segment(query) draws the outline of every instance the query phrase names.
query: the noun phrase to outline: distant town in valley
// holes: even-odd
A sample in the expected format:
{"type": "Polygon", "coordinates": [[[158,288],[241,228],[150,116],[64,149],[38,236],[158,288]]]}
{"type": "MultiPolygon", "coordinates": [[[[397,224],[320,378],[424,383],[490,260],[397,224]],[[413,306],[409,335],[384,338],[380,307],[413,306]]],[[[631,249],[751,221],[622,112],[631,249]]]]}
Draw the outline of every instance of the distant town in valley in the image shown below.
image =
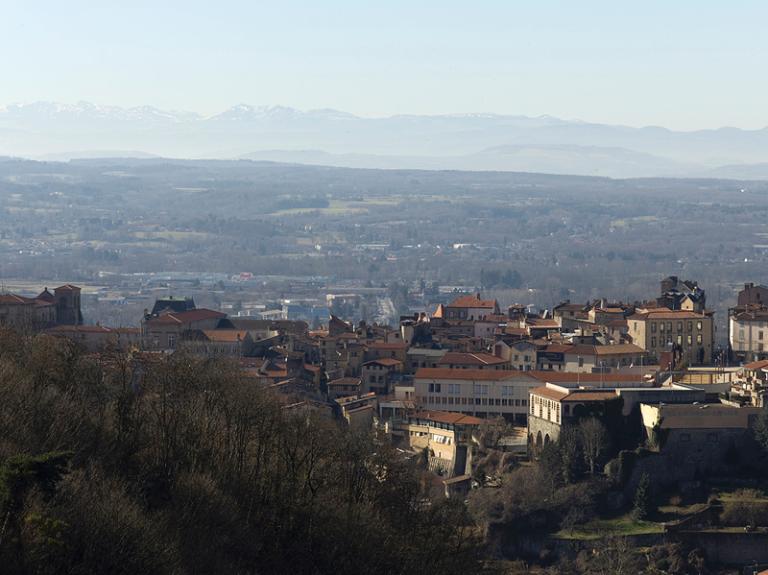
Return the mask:
{"type": "MultiPolygon", "coordinates": [[[[88,472],[72,472],[78,457],[95,457],[125,483],[125,503],[149,526],[156,508],[168,522],[180,520],[173,500],[200,497],[198,481],[211,481],[212,497],[255,497],[242,473],[292,486],[287,492],[265,490],[263,521],[316,516],[289,503],[296,494],[305,505],[354,505],[316,498],[324,490],[352,489],[350,498],[393,497],[405,515],[387,518],[379,499],[361,505],[395,537],[414,537],[419,530],[445,530],[444,537],[427,545],[440,557],[419,557],[402,541],[395,549],[427,572],[562,573],[756,573],[768,564],[768,298],[767,183],[754,181],[613,179],[530,174],[363,170],[255,162],[108,159],[55,162],[0,160],[0,313],[2,370],[1,398],[21,406],[34,395],[47,415],[0,421],[16,442],[35,444],[27,460],[0,460],[1,479],[27,468],[24,483],[3,484],[20,499],[3,499],[14,537],[27,537],[13,501],[52,506],[43,491],[67,477],[67,496],[78,502],[88,472]],[[80,429],[66,425],[54,409],[60,403],[92,407],[80,429]],[[361,458],[361,491],[330,470],[344,470],[352,453],[361,458]],[[270,456],[260,454],[267,414],[283,428],[270,456]],[[44,420],[55,426],[35,436],[34,425],[44,420]],[[402,516],[419,511],[410,528],[401,527],[402,516]],[[385,490],[404,473],[397,497],[385,490]],[[103,432],[118,451],[95,444],[103,432]],[[250,414],[233,427],[241,407],[250,414]]],[[[281,546],[260,556],[279,573],[281,546]]],[[[0,539],[0,550],[15,561],[22,556],[0,539]]],[[[159,553],[163,568],[185,561],[159,553]]],[[[210,551],[219,562],[230,556],[224,547],[210,551]]],[[[62,545],[78,545],[57,532],[62,545]]]]}

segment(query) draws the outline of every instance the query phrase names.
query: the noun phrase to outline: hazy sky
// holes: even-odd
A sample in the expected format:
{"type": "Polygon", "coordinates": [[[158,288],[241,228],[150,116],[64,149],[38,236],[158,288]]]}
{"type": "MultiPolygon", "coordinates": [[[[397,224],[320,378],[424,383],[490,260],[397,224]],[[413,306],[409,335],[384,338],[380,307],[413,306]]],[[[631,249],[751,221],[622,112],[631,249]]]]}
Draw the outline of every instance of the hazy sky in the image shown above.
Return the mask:
{"type": "Polygon", "coordinates": [[[237,103],[286,105],[304,109],[329,107],[369,116],[410,113],[491,112],[562,117],[634,125],[654,124],[683,129],[724,126],[759,128],[768,125],[768,2],[728,0],[600,1],[585,0],[411,1],[392,0],[234,1],[120,0],[0,0],[0,105],[18,101],[53,100],[71,103],[81,100],[125,106],[140,105],[214,113],[237,103]]]}

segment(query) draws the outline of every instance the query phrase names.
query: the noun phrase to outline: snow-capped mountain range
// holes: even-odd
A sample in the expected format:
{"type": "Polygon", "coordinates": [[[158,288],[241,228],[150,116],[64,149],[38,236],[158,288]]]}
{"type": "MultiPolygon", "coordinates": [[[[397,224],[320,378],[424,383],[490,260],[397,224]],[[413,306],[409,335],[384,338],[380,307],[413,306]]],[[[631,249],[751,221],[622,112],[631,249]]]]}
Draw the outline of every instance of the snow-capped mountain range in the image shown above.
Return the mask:
{"type": "Polygon", "coordinates": [[[532,117],[493,114],[403,115],[369,119],[333,109],[303,111],[283,106],[256,106],[240,104],[209,117],[192,112],[162,110],[151,106],[130,107],[101,106],[86,102],[67,104],[41,101],[24,104],[11,104],[0,108],[0,155],[55,159],[120,154],[122,149],[126,155],[202,158],[236,158],[377,168],[449,169],[531,171],[623,177],[636,176],[689,176],[768,177],[768,129],[746,130],[731,128],[682,132],[659,127],[636,128],[566,120],[550,116],[532,117]]]}

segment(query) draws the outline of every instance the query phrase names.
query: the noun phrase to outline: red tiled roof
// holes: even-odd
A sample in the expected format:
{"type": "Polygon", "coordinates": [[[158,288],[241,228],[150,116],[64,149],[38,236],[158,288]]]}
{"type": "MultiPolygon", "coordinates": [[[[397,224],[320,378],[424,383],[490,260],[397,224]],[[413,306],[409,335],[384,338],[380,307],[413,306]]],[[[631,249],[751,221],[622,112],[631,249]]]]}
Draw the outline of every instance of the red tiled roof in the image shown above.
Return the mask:
{"type": "Polygon", "coordinates": [[[512,335],[527,335],[528,331],[526,328],[519,327],[515,327],[507,325],[504,329],[504,333],[512,335]]]}
{"type": "Polygon", "coordinates": [[[444,368],[428,368],[424,367],[417,370],[414,376],[416,379],[473,380],[495,381],[524,376],[528,376],[531,372],[525,372],[513,370],[460,369],[444,368]]]}
{"type": "Polygon", "coordinates": [[[570,355],[578,354],[584,356],[604,356],[626,354],[633,354],[644,353],[644,350],[635,344],[594,345],[580,344],[551,344],[543,351],[562,353],[570,355]]]}
{"type": "Polygon", "coordinates": [[[533,395],[536,395],[541,397],[545,397],[552,400],[559,401],[568,396],[568,392],[564,392],[544,386],[533,389],[530,393],[533,395]]]}
{"type": "Polygon", "coordinates": [[[751,370],[759,370],[768,367],[768,360],[761,360],[749,363],[748,363],[743,366],[744,369],[751,370]]]}
{"type": "Polygon", "coordinates": [[[216,342],[235,342],[244,340],[248,334],[248,332],[243,330],[223,329],[219,330],[202,330],[202,332],[209,341],[216,342]]]}
{"type": "Polygon", "coordinates": [[[579,391],[572,391],[565,399],[567,401],[610,401],[618,398],[617,394],[613,391],[579,391]]]}
{"type": "Polygon", "coordinates": [[[624,309],[620,307],[608,307],[604,308],[596,308],[595,312],[596,311],[601,313],[612,314],[620,314],[624,313],[624,309]]]}
{"type": "Polygon", "coordinates": [[[497,305],[496,300],[482,300],[476,295],[468,295],[459,297],[449,304],[447,307],[470,308],[485,308],[494,309],[497,305]]]}
{"type": "Polygon", "coordinates": [[[667,308],[660,308],[656,310],[650,309],[637,311],[626,319],[641,321],[649,319],[669,319],[673,320],[678,319],[701,319],[710,318],[705,314],[699,313],[687,310],[671,310],[667,308]]]}
{"type": "Polygon", "coordinates": [[[530,393],[537,396],[544,397],[557,401],[603,401],[617,399],[617,394],[612,390],[608,391],[600,390],[581,390],[577,389],[562,391],[544,386],[533,389],[530,393]]]}
{"type": "Polygon", "coordinates": [[[16,295],[14,294],[0,294],[0,304],[13,305],[27,305],[36,304],[34,299],[16,295]]]}
{"type": "Polygon", "coordinates": [[[402,362],[393,358],[380,358],[382,359],[377,359],[366,362],[363,365],[377,364],[387,366],[391,366],[402,365],[402,362]]]}
{"type": "Polygon", "coordinates": [[[482,317],[481,321],[488,322],[492,322],[496,323],[505,324],[510,320],[506,315],[500,314],[489,314],[482,317]]]}
{"type": "Polygon", "coordinates": [[[506,360],[491,354],[480,352],[476,353],[454,352],[447,352],[437,363],[440,365],[448,365],[452,364],[465,365],[493,365],[507,363],[506,360]]]}
{"type": "Polygon", "coordinates": [[[483,423],[482,419],[460,413],[440,411],[420,411],[422,412],[417,412],[410,416],[411,419],[419,419],[433,421],[439,423],[458,425],[479,425],[483,423]]]}

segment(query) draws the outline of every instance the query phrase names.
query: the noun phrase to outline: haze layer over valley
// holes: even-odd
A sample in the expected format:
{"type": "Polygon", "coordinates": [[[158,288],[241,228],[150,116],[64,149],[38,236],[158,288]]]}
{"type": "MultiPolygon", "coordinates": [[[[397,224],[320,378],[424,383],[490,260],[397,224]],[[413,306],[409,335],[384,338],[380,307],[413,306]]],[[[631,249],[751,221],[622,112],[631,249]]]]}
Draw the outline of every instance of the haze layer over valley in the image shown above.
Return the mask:
{"type": "Polygon", "coordinates": [[[167,111],[148,106],[129,108],[96,105],[86,102],[70,105],[48,102],[36,102],[28,104],[12,104],[0,109],[0,155],[55,160],[96,157],[155,157],[233,159],[237,158],[345,167],[398,169],[515,171],[617,177],[721,177],[755,179],[768,178],[768,129],[748,130],[729,128],[683,132],[659,127],[637,128],[558,119],[550,116],[534,117],[489,114],[425,115],[399,115],[377,118],[361,117],[331,109],[302,111],[287,107],[238,105],[208,117],[189,112],[167,111]]]}

